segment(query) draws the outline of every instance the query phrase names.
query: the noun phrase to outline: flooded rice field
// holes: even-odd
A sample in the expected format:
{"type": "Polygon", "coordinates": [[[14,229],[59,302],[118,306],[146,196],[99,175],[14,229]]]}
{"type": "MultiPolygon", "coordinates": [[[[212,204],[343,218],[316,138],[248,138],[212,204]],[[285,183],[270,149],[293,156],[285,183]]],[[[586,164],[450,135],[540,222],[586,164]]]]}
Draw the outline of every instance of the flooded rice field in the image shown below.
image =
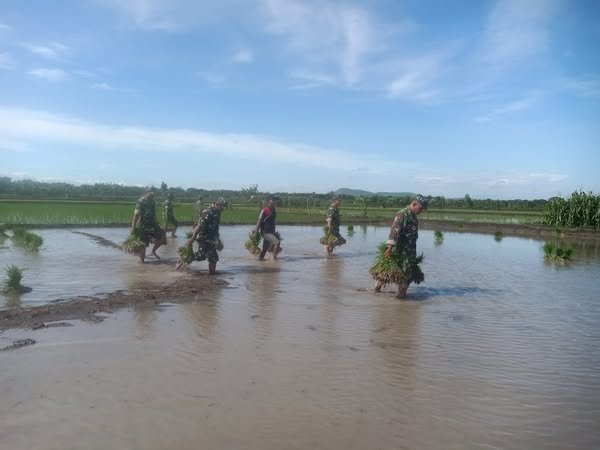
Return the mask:
{"type": "MultiPolygon", "coordinates": [[[[224,244],[217,275],[229,283],[198,300],[177,304],[167,297],[158,308],[134,307],[109,315],[103,323],[37,330],[7,330],[0,334],[0,348],[19,338],[34,338],[37,344],[0,354],[0,448],[54,449],[77,448],[193,449],[204,448],[253,449],[572,449],[600,449],[600,247],[599,241],[567,242],[575,250],[573,263],[561,267],[544,262],[541,240],[506,237],[497,243],[491,235],[446,232],[443,244],[435,245],[432,231],[421,231],[418,246],[424,254],[425,283],[410,288],[407,300],[395,300],[392,287],[374,295],[368,271],[377,243],[387,238],[388,227],[362,227],[330,258],[318,244],[321,227],[280,227],[284,249],[279,261],[258,262],[242,248],[250,227],[221,227],[224,244]]],[[[11,248],[0,249],[0,267],[11,263],[27,269],[22,283],[34,289],[17,299],[0,297],[1,306],[41,304],[59,298],[133,288],[149,282],[168,282],[180,276],[172,269],[182,237],[159,250],[163,262],[139,265],[134,258],[67,230],[39,230],[46,242],[37,256],[11,248]]],[[[126,229],[84,230],[118,243],[126,237],[126,229]]],[[[197,277],[205,276],[206,262],[192,264],[197,277]]]]}

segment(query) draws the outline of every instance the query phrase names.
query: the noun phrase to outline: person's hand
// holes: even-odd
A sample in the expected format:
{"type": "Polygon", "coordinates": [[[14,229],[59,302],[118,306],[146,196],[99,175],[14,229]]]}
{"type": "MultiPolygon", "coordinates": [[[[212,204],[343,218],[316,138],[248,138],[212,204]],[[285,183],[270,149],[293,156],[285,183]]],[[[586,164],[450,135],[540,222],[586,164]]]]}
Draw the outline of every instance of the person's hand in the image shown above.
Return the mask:
{"type": "Polygon", "coordinates": [[[386,248],[385,252],[384,250],[384,254],[386,257],[390,257],[392,255],[392,251],[393,247],[390,245],[389,244],[386,248]]]}

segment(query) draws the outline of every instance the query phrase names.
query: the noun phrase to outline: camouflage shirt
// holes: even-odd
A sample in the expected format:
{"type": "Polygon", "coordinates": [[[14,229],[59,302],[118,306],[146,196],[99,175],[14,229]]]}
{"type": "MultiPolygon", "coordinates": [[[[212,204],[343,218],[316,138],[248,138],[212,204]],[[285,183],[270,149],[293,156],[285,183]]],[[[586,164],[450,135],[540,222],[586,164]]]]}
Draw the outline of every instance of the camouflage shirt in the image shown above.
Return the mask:
{"type": "Polygon", "coordinates": [[[418,237],[418,221],[417,216],[407,207],[397,212],[399,213],[395,215],[389,235],[387,243],[393,245],[397,246],[397,250],[407,257],[412,258],[416,258],[416,244],[418,237]]]}
{"type": "Polygon", "coordinates": [[[331,225],[332,231],[339,231],[340,223],[340,215],[339,208],[338,208],[331,206],[327,211],[327,219],[331,219],[331,225]]]}
{"type": "Polygon", "coordinates": [[[199,241],[208,241],[215,242],[219,240],[220,211],[216,206],[212,206],[201,212],[198,225],[200,229],[197,239],[199,241]]]}
{"type": "Polygon", "coordinates": [[[135,211],[139,214],[140,220],[140,224],[142,228],[155,227],[153,226],[157,223],[156,219],[155,208],[155,203],[154,199],[147,196],[141,196],[137,201],[135,211]]]}

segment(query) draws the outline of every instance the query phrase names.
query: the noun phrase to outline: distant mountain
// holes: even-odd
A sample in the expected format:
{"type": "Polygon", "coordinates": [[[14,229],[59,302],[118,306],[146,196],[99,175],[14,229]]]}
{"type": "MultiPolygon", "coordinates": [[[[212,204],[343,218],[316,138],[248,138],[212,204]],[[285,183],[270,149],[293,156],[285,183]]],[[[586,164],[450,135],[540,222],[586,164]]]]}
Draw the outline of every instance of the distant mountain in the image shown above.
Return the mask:
{"type": "Polygon", "coordinates": [[[335,194],[341,195],[356,196],[371,196],[375,195],[387,197],[413,197],[417,194],[409,192],[373,192],[364,190],[347,188],[341,188],[337,190],[336,189],[335,194]]]}
{"type": "Polygon", "coordinates": [[[337,190],[336,189],[335,194],[341,195],[356,196],[371,196],[375,194],[372,192],[358,189],[342,188],[341,188],[337,190]]]}

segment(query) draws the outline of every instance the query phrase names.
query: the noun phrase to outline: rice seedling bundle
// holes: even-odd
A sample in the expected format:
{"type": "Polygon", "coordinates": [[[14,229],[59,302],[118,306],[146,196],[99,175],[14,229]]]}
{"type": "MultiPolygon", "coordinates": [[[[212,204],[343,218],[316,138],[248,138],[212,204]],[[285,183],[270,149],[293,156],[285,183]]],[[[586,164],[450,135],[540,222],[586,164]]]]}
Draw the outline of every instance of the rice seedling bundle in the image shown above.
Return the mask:
{"type": "Polygon", "coordinates": [[[384,285],[391,284],[402,284],[412,282],[419,284],[424,280],[424,275],[419,266],[423,259],[423,254],[416,257],[413,261],[401,254],[395,247],[389,257],[384,254],[387,244],[383,241],[378,247],[378,252],[375,263],[369,270],[374,280],[379,281],[384,285]]]}
{"type": "Polygon", "coordinates": [[[12,240],[18,245],[23,247],[27,250],[33,252],[37,252],[43,244],[43,238],[35,233],[30,232],[25,229],[21,227],[13,228],[13,235],[12,240]]]}
{"type": "Polygon", "coordinates": [[[178,247],[177,251],[179,256],[179,259],[177,263],[177,269],[183,268],[192,263],[195,257],[194,252],[192,246],[187,245],[178,247]]]}
{"type": "Polygon", "coordinates": [[[444,238],[443,234],[441,231],[437,230],[435,231],[434,232],[435,242],[436,244],[440,244],[443,242],[444,238]]]}
{"type": "Polygon", "coordinates": [[[145,251],[146,247],[145,243],[139,239],[139,235],[136,233],[134,233],[129,235],[127,239],[122,243],[121,247],[126,253],[131,254],[138,255],[145,251]]]}
{"type": "Polygon", "coordinates": [[[331,246],[335,246],[337,242],[337,237],[332,233],[328,227],[323,227],[324,234],[320,239],[320,244],[323,245],[331,246]]]}
{"type": "Polygon", "coordinates": [[[260,233],[256,233],[254,229],[249,232],[249,239],[245,243],[245,248],[253,255],[258,255],[260,252],[260,245],[262,237],[260,233]]]}
{"type": "Polygon", "coordinates": [[[25,288],[21,285],[21,281],[23,276],[23,269],[20,268],[14,265],[6,266],[6,278],[3,283],[2,292],[5,294],[13,294],[22,292],[25,288]]]}
{"type": "Polygon", "coordinates": [[[504,235],[502,231],[496,231],[494,237],[494,239],[498,242],[499,242],[503,239],[504,235]]]}

